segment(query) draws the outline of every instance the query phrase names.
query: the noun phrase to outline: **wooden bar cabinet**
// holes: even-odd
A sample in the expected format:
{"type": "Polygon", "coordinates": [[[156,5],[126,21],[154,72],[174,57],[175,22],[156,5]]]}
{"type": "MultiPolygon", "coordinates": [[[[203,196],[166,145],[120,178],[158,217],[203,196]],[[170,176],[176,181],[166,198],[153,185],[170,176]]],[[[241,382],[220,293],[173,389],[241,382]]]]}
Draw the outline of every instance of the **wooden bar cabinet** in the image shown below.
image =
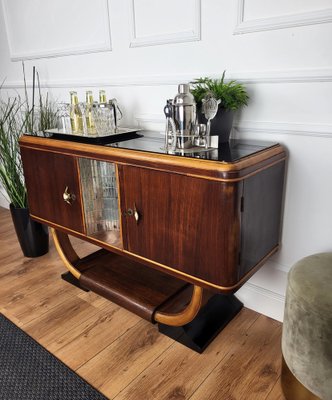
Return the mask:
{"type": "Polygon", "coordinates": [[[143,137],[107,145],[69,141],[25,135],[20,141],[30,212],[34,219],[50,226],[58,252],[69,271],[64,278],[86,290],[91,290],[154,323],[158,323],[159,330],[200,353],[226,324],[241,310],[242,303],[233,295],[278,248],[280,232],[286,154],[284,148],[278,144],[233,140],[219,148],[183,154],[165,154],[158,139],[143,137]],[[80,260],[67,235],[79,237],[99,246],[100,250],[80,260]]]}

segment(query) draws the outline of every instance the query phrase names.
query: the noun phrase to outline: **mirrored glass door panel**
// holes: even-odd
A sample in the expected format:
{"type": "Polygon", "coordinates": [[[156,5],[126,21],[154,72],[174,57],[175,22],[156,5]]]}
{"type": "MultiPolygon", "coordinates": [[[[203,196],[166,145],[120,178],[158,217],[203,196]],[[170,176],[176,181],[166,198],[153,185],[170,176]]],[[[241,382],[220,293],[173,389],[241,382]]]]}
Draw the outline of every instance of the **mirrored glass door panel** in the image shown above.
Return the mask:
{"type": "Polygon", "coordinates": [[[79,159],[80,174],[85,222],[87,235],[117,247],[122,248],[120,229],[120,222],[118,200],[118,194],[117,177],[115,164],[107,162],[92,160],[84,158],[79,159]]]}

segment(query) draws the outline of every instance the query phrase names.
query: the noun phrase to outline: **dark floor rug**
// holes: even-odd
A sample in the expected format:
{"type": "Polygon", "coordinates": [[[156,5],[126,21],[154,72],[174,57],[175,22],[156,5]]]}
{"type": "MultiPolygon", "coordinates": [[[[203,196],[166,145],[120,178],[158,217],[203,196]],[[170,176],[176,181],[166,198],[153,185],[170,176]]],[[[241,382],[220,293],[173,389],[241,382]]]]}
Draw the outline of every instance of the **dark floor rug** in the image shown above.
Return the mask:
{"type": "Polygon", "coordinates": [[[69,368],[1,314],[0,315],[0,400],[105,400],[108,399],[96,390],[69,368]]]}

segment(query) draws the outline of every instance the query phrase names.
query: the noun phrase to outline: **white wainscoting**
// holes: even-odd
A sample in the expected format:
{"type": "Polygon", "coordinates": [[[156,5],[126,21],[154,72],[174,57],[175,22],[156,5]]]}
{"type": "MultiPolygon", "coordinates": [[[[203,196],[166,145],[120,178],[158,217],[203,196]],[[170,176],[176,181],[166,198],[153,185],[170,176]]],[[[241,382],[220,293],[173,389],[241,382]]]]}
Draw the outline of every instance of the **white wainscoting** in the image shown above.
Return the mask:
{"type": "Polygon", "coordinates": [[[41,0],[22,1],[18,0],[2,0],[3,11],[11,60],[15,61],[48,57],[54,57],[111,50],[111,41],[108,0],[101,0],[90,1],[86,0],[59,0],[52,2],[41,0]],[[66,19],[66,14],[75,16],[75,18],[66,19]]]}
{"type": "Polygon", "coordinates": [[[168,0],[164,2],[152,2],[148,0],[130,0],[130,7],[131,37],[130,47],[152,46],[156,45],[194,41],[199,41],[201,38],[201,0],[183,0],[180,2],[176,0],[168,0]],[[149,14],[145,12],[149,8],[149,14]]]}
{"type": "MultiPolygon", "coordinates": [[[[278,16],[253,19],[245,20],[245,5],[251,0],[238,0],[238,5],[237,24],[233,34],[240,34],[265,31],[286,28],[303,26],[326,23],[332,22],[332,8],[319,9],[311,11],[280,15],[278,16]]],[[[317,9],[319,5],[319,2],[317,2],[317,9]]]]}

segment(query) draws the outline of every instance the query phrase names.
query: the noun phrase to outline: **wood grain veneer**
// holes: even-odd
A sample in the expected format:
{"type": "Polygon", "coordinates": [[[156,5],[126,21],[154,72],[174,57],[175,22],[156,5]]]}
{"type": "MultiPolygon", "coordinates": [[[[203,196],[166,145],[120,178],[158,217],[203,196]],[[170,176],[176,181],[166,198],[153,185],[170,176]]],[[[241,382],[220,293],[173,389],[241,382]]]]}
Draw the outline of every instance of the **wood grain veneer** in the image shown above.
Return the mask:
{"type": "Polygon", "coordinates": [[[198,159],[193,159],[162,154],[124,149],[113,147],[102,146],[57,140],[26,135],[21,137],[20,142],[20,146],[56,153],[79,156],[98,160],[111,161],[120,164],[125,164],[155,169],[174,173],[178,173],[215,180],[241,180],[245,177],[251,175],[257,171],[267,168],[272,163],[277,162],[286,158],[285,150],[279,145],[275,145],[258,152],[254,157],[250,156],[242,158],[239,161],[231,163],[198,159]]]}
{"type": "Polygon", "coordinates": [[[285,161],[286,154],[282,146],[274,145],[231,163],[171,156],[153,153],[28,136],[24,136],[20,140],[28,190],[31,213],[34,218],[59,230],[85,239],[113,252],[203,287],[226,293],[235,291],[278,249],[279,243],[285,161]],[[80,193],[77,160],[79,156],[115,162],[117,170],[121,225],[120,240],[109,243],[100,238],[86,236],[80,196],[70,207],[63,200],[57,201],[68,181],[75,192],[80,193]],[[129,211],[138,210],[139,218],[138,224],[129,211]]]}

